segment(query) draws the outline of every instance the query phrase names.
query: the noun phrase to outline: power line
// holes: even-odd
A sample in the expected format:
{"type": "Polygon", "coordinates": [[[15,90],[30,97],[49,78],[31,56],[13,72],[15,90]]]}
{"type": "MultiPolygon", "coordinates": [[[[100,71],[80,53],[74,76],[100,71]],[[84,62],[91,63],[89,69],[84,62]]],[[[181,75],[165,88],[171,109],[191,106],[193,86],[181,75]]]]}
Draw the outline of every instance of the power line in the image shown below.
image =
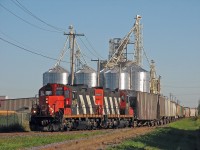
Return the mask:
{"type": "MultiPolygon", "coordinates": [[[[80,51],[80,55],[82,56],[83,60],[85,63],[86,65],[87,63],[84,57],[83,56],[82,52],[79,45],[75,39],[75,43],[80,51]]],[[[82,64],[84,63],[80,60],[82,64]]]]}
{"type": "Polygon", "coordinates": [[[86,40],[90,46],[98,56],[102,59],[104,59],[95,49],[86,36],[85,35],[86,40]]]}
{"type": "Polygon", "coordinates": [[[10,36],[0,30],[0,33],[7,37],[8,38],[21,45],[25,47],[29,47],[27,48],[33,49],[28,46],[16,40],[10,36]]]}
{"type": "Polygon", "coordinates": [[[149,65],[150,66],[151,66],[150,62],[144,49],[144,46],[143,48],[143,52],[149,65]]]}
{"type": "Polygon", "coordinates": [[[93,56],[98,58],[99,56],[94,54],[86,45],[81,38],[77,37],[81,40],[81,42],[85,47],[85,48],[89,50],[89,51],[93,56]]]}
{"type": "MultiPolygon", "coordinates": [[[[8,41],[0,37],[0,41],[1,40],[5,42],[18,48],[33,54],[43,57],[49,59],[58,61],[59,60],[45,55],[44,55],[30,50],[20,46],[8,41]]],[[[68,63],[70,62],[63,61],[62,62],[68,63]]]]}
{"type": "Polygon", "coordinates": [[[64,29],[54,26],[46,22],[35,15],[30,11],[23,5],[17,0],[16,1],[16,2],[13,0],[12,1],[12,2],[26,13],[28,14],[37,20],[52,28],[56,30],[64,32],[64,29]]]}
{"type": "Polygon", "coordinates": [[[61,33],[61,31],[54,31],[42,28],[36,25],[31,23],[20,17],[11,11],[7,8],[1,4],[0,5],[0,6],[13,15],[24,22],[32,26],[41,30],[52,32],[56,32],[61,33]]]}
{"type": "Polygon", "coordinates": [[[189,94],[176,94],[176,96],[192,96],[190,95],[194,96],[199,95],[200,97],[200,93],[191,93],[189,94]]]}
{"type": "Polygon", "coordinates": [[[187,86],[189,87],[186,87],[182,86],[184,87],[179,86],[175,86],[167,85],[163,85],[163,87],[170,88],[190,88],[188,89],[200,88],[200,87],[196,86],[198,87],[193,86],[195,87],[190,86],[192,87],[187,86]]]}

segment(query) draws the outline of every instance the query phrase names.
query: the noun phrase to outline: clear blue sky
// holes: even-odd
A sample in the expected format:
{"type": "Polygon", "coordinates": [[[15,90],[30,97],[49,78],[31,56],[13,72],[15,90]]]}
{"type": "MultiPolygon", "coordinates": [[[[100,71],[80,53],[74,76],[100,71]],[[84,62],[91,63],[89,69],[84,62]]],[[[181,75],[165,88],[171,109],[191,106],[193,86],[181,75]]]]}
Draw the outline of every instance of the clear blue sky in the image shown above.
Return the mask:
{"type": "MultiPolygon", "coordinates": [[[[110,38],[120,37],[124,37],[133,25],[135,16],[138,14],[142,16],[141,22],[143,26],[144,47],[149,59],[153,59],[156,63],[157,74],[162,76],[161,85],[162,93],[168,97],[171,92],[184,106],[197,107],[200,96],[200,4],[200,0],[166,0],[109,0],[50,0],[46,1],[36,0],[17,0],[37,17],[49,24],[63,29],[68,33],[68,26],[73,25],[77,33],[84,33],[96,51],[101,54],[101,57],[107,58],[108,52],[108,42],[110,38]]],[[[29,15],[17,6],[17,1],[7,0],[0,0],[0,37],[19,46],[50,57],[58,58],[61,50],[63,48],[66,37],[62,32],[52,32],[44,30],[56,31],[54,29],[29,15]],[[10,10],[15,16],[9,12],[10,10]]],[[[6,95],[10,98],[30,97],[35,96],[42,85],[42,74],[52,67],[57,62],[22,50],[1,40],[0,41],[0,68],[1,72],[0,81],[0,95],[6,95]]],[[[98,58],[91,54],[92,49],[85,37],[81,37],[82,41],[86,44],[87,48],[82,44],[81,48],[87,56],[87,61],[92,67],[96,67],[95,63],[89,60],[98,58]]],[[[69,68],[69,63],[62,63],[62,67],[69,68]]],[[[69,61],[67,57],[64,60],[69,61]]]]}

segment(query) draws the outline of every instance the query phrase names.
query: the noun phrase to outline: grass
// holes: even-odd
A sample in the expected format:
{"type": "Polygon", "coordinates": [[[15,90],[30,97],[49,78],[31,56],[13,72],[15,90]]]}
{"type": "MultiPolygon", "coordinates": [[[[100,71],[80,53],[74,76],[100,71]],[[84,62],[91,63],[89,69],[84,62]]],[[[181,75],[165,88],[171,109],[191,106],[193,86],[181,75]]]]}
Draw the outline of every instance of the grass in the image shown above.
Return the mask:
{"type": "Polygon", "coordinates": [[[199,129],[200,125],[200,117],[195,117],[193,118],[186,118],[176,122],[174,122],[170,124],[169,123],[169,127],[170,127],[182,130],[195,130],[199,129]]]}
{"type": "Polygon", "coordinates": [[[188,118],[177,121],[170,124],[166,127],[160,127],[158,128],[154,131],[145,135],[137,137],[136,138],[125,141],[120,145],[118,146],[107,148],[110,150],[133,150],[131,149],[141,150],[145,149],[146,150],[157,150],[162,149],[169,150],[176,149],[180,150],[196,149],[200,149],[199,145],[200,143],[200,117],[198,118],[188,118]]]}
{"type": "Polygon", "coordinates": [[[52,143],[60,142],[68,140],[72,140],[89,137],[101,134],[103,134],[103,132],[101,131],[96,131],[85,134],[87,133],[68,134],[63,133],[53,134],[43,134],[27,136],[23,136],[7,137],[0,138],[0,150],[12,150],[28,148],[38,146],[40,146],[52,143]]]}

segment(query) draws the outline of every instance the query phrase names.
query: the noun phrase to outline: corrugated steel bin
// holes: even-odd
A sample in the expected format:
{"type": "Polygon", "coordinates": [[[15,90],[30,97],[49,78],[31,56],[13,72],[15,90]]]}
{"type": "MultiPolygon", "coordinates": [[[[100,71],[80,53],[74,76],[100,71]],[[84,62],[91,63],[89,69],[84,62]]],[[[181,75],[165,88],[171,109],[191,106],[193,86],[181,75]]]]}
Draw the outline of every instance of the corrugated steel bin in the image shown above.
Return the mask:
{"type": "Polygon", "coordinates": [[[190,117],[192,117],[196,116],[196,108],[190,108],[190,117]]]}
{"type": "Polygon", "coordinates": [[[188,107],[184,107],[184,116],[186,117],[190,117],[190,108],[188,107]]]}
{"type": "Polygon", "coordinates": [[[157,118],[157,109],[158,99],[158,95],[148,93],[138,92],[137,93],[137,111],[136,116],[137,114],[137,119],[142,120],[156,120],[157,118]]]}
{"type": "Polygon", "coordinates": [[[165,100],[166,102],[165,97],[161,96],[159,96],[159,117],[161,118],[165,116],[166,116],[166,112],[165,107],[166,109],[165,104],[165,100]]]}

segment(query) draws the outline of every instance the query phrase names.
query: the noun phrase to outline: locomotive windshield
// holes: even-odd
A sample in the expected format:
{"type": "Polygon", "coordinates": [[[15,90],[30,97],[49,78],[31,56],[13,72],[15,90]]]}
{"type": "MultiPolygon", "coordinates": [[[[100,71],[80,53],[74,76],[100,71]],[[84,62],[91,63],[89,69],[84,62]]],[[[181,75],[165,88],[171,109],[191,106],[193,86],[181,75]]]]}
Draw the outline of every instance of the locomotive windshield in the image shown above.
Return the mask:
{"type": "Polygon", "coordinates": [[[52,95],[52,87],[50,86],[46,86],[46,87],[41,89],[39,93],[40,96],[48,96],[52,95]]]}
{"type": "Polygon", "coordinates": [[[58,96],[62,96],[63,94],[63,88],[61,87],[57,87],[56,90],[56,95],[58,96]]]}

